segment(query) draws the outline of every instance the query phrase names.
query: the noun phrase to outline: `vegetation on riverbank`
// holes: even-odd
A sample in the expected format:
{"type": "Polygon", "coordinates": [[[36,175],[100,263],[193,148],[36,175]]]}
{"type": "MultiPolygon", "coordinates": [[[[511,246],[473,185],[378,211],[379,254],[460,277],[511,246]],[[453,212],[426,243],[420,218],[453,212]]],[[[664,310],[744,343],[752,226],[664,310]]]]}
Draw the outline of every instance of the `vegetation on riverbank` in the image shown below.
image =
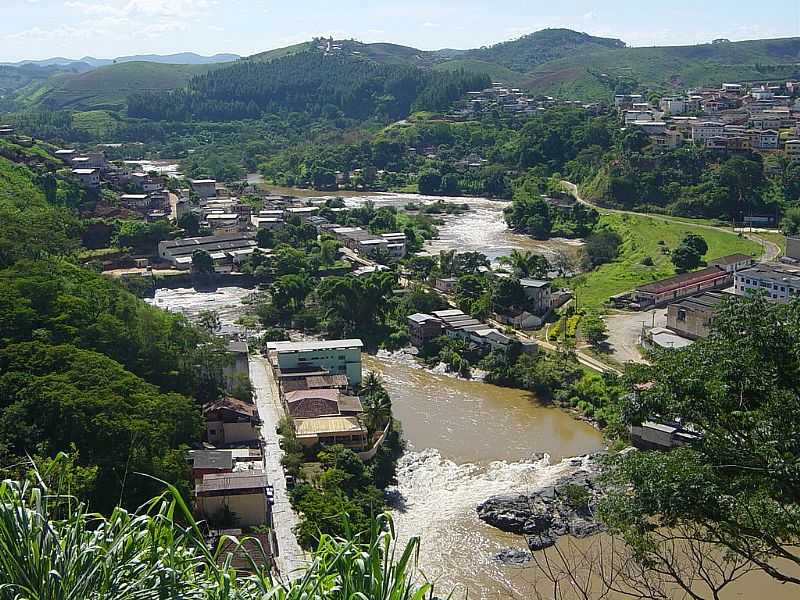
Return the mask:
{"type": "Polygon", "coordinates": [[[321,534],[347,538],[351,531],[368,531],[373,525],[376,517],[386,509],[385,488],[395,483],[396,462],[402,452],[403,446],[399,424],[393,420],[391,399],[380,378],[373,372],[367,374],[358,392],[365,411],[361,418],[371,440],[386,430],[386,436],[373,458],[365,462],[355,452],[340,445],[306,448],[297,441],[290,420],[284,419],[279,425],[278,431],[282,437],[281,445],[284,455],[281,462],[286,472],[299,482],[290,494],[291,503],[300,516],[300,521],[295,532],[301,545],[310,549],[318,544],[321,534]]]}
{"type": "Polygon", "coordinates": [[[700,234],[708,245],[707,260],[737,253],[759,256],[761,249],[757,243],[729,231],[707,227],[698,227],[666,220],[657,216],[609,213],[601,216],[599,224],[617,232],[622,239],[619,256],[613,261],[565,282],[576,292],[578,305],[598,309],[613,295],[630,290],[637,286],[675,274],[675,267],[671,260],[670,251],[678,247],[687,234],[700,234]]]}
{"type": "Polygon", "coordinates": [[[364,530],[348,529],[346,537],[320,536],[305,572],[274,577],[269,553],[256,538],[222,536],[208,541],[177,489],[170,487],[133,513],[117,507],[104,518],[74,499],[72,484],[63,467],[69,461],[62,456],[18,481],[7,480],[0,483],[0,572],[4,597],[144,598],[165,597],[254,600],[267,597],[295,600],[311,597],[330,600],[359,597],[375,600],[434,600],[433,584],[417,583],[416,563],[419,540],[413,537],[405,547],[396,545],[394,528],[388,515],[377,515],[364,530]]]}
{"type": "Polygon", "coordinates": [[[188,497],[189,479],[184,450],[200,438],[201,421],[199,405],[190,398],[202,401],[218,398],[225,386],[222,371],[226,359],[224,349],[204,332],[191,326],[184,318],[152,308],[97,272],[77,266],[71,262],[80,243],[81,224],[74,212],[84,195],[73,195],[52,171],[60,163],[42,146],[34,146],[23,153],[12,148],[0,160],[0,409],[0,467],[18,475],[28,455],[45,462],[61,451],[71,450],[75,459],[70,463],[75,495],[96,510],[108,513],[116,504],[135,509],[160,488],[153,480],[134,473],[143,473],[169,481],[188,497]]]}

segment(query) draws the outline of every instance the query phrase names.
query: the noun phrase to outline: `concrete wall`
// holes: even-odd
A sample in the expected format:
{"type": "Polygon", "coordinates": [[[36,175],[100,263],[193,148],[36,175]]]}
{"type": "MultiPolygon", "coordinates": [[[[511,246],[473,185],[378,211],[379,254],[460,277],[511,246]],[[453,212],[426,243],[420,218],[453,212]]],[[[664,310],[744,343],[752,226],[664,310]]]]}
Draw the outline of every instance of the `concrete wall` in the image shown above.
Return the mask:
{"type": "Polygon", "coordinates": [[[224,496],[202,497],[197,498],[198,511],[207,519],[227,505],[237,518],[237,527],[251,527],[268,523],[268,505],[265,493],[258,492],[253,494],[224,496]]]}
{"type": "Polygon", "coordinates": [[[240,442],[245,442],[259,439],[259,432],[257,428],[247,421],[246,423],[225,423],[222,425],[224,433],[224,442],[225,444],[240,442]]]}
{"type": "Polygon", "coordinates": [[[677,305],[669,305],[667,315],[667,327],[684,337],[695,340],[701,338],[706,338],[710,333],[710,328],[712,313],[709,311],[690,310],[682,309],[677,305]],[[679,315],[682,311],[685,315],[685,320],[679,320],[679,315]]]}

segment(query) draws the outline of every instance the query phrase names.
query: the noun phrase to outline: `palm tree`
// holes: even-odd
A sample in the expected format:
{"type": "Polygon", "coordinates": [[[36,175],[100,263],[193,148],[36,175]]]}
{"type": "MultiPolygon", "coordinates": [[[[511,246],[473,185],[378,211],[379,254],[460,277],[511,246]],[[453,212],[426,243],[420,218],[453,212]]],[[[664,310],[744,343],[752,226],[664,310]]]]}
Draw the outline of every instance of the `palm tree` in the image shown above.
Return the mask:
{"type": "Polygon", "coordinates": [[[447,251],[440,251],[439,258],[439,271],[444,276],[449,276],[454,272],[455,262],[455,249],[447,251]]]}
{"type": "Polygon", "coordinates": [[[499,258],[501,263],[509,265],[513,270],[515,275],[521,278],[531,277],[538,278],[545,278],[550,269],[550,265],[545,257],[529,251],[521,252],[518,250],[513,250],[510,255],[499,258]]]}

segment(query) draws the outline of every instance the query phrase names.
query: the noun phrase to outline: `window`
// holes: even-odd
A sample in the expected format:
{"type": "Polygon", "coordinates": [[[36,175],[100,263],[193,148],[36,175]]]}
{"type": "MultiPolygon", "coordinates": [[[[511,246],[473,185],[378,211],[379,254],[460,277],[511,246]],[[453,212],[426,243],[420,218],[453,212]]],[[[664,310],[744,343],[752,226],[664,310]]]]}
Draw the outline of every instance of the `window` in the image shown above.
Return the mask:
{"type": "Polygon", "coordinates": [[[686,320],[686,314],[687,314],[685,309],[679,309],[677,315],[677,320],[683,322],[687,321],[686,320]]]}

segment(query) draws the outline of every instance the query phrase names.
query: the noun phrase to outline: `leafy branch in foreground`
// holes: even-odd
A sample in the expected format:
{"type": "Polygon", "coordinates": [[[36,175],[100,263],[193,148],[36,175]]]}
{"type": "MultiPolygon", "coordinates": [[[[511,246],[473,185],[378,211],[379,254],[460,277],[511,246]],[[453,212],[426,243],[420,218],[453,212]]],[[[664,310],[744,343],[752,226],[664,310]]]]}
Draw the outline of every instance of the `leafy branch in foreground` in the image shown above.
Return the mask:
{"type": "Polygon", "coordinates": [[[433,585],[415,583],[419,539],[413,538],[403,549],[397,545],[392,521],[386,514],[376,519],[370,531],[345,540],[323,535],[304,573],[291,582],[276,580],[269,571],[269,557],[256,539],[222,536],[212,545],[206,542],[199,526],[178,491],[171,486],[133,513],[117,507],[108,517],[88,512],[84,504],[47,486],[49,480],[58,489],[57,463],[68,459],[63,453],[41,473],[34,465],[30,480],[0,482],[0,593],[1,600],[23,598],[58,600],[75,599],[142,600],[174,597],[213,600],[271,598],[278,600],[363,598],[373,600],[433,600],[433,585]],[[232,565],[233,557],[246,541],[262,556],[246,555],[252,575],[238,576],[232,565]]]}

